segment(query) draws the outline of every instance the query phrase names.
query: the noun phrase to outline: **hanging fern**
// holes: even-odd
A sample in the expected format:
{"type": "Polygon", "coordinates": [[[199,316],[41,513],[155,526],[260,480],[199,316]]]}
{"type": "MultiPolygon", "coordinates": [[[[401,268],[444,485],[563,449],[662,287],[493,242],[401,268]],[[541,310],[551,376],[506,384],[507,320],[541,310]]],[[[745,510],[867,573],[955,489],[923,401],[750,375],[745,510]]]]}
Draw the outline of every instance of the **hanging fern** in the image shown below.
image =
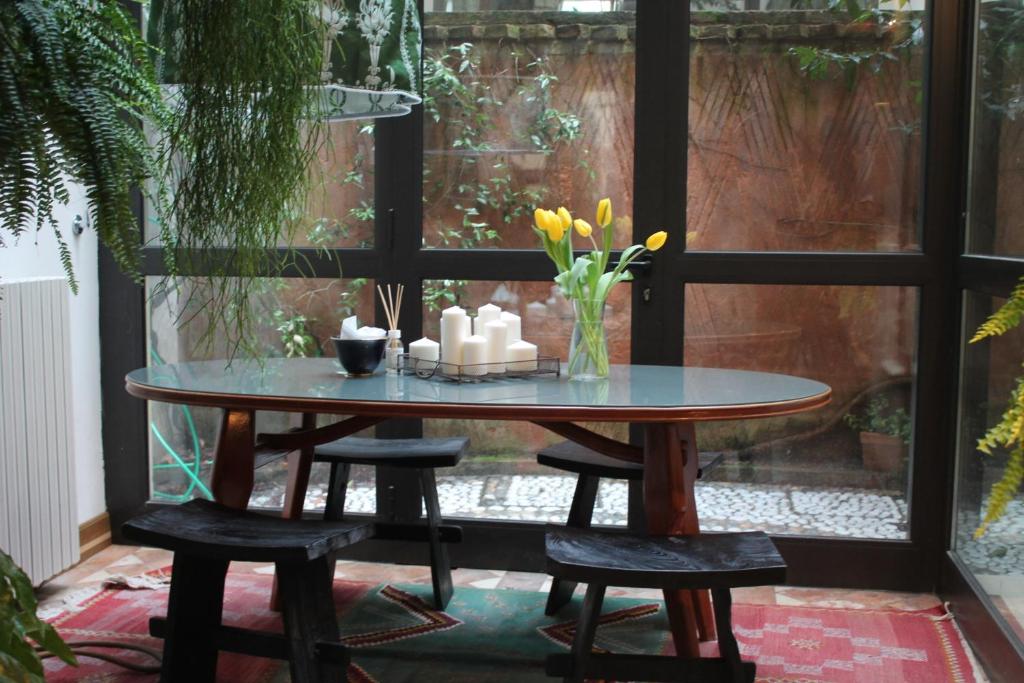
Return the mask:
{"type": "Polygon", "coordinates": [[[251,0],[247,2],[210,2],[206,0],[156,0],[150,30],[152,39],[163,41],[174,110],[173,124],[161,145],[172,194],[168,217],[160,227],[168,278],[162,285],[187,292],[192,301],[187,310],[203,310],[209,324],[203,341],[227,340],[230,354],[237,348],[254,353],[257,321],[250,302],[258,286],[254,278],[278,275],[285,264],[275,256],[275,248],[290,245],[310,189],[310,172],[327,129],[317,111],[313,87],[321,76],[324,25],[311,14],[309,0],[251,0]],[[183,288],[177,277],[196,274],[208,276],[183,288]]]}
{"type": "Polygon", "coordinates": [[[1010,297],[999,310],[989,317],[978,329],[972,338],[971,343],[977,342],[989,337],[1002,335],[1018,326],[1024,316],[1024,280],[1016,285],[1010,297]]]}
{"type": "Polygon", "coordinates": [[[141,131],[144,119],[161,125],[168,120],[145,43],[117,0],[15,0],[0,3],[0,247],[5,241],[49,226],[56,235],[59,253],[72,290],[77,290],[70,252],[55,219],[54,208],[69,201],[69,182],[83,184],[93,225],[123,271],[138,275],[140,238],[138,219],[133,211],[131,190],[158,175],[158,159],[141,131]]]}
{"type": "MultiPolygon", "coordinates": [[[[987,455],[993,455],[993,450],[1006,448],[1009,452],[1009,458],[999,481],[992,486],[983,520],[975,532],[975,538],[982,536],[991,524],[1002,516],[1024,481],[1024,376],[1018,378],[1007,407],[997,424],[988,429],[977,443],[978,450],[987,455]]],[[[1024,278],[1014,289],[1009,299],[979,327],[970,343],[975,343],[987,338],[1004,334],[1018,326],[1024,316],[1024,278]]]]}

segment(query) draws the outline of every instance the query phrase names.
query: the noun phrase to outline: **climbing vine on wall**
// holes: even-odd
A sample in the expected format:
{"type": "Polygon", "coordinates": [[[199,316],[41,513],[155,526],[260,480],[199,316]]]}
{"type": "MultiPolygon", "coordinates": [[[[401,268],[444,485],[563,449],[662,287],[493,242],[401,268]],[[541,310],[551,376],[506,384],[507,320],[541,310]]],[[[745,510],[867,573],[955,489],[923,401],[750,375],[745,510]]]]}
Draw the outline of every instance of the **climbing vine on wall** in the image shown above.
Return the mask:
{"type": "MultiPolygon", "coordinates": [[[[498,244],[501,239],[500,227],[513,224],[546,198],[547,188],[517,185],[506,158],[496,153],[494,138],[498,128],[499,110],[527,112],[526,124],[517,131],[518,138],[514,142],[533,153],[553,154],[561,147],[578,141],[582,133],[582,121],[576,114],[557,108],[553,103],[553,94],[559,83],[546,58],[530,53],[513,52],[510,56],[512,68],[501,75],[514,81],[515,86],[507,99],[499,100],[481,66],[477,48],[470,42],[427,51],[424,58],[424,105],[427,122],[443,128],[445,150],[457,154],[455,169],[436,174],[428,156],[424,166],[424,204],[428,206],[449,201],[460,217],[457,221],[439,220],[435,234],[437,244],[446,247],[476,248],[498,244]]],[[[457,300],[466,283],[462,281],[446,280],[426,284],[423,298],[429,310],[437,310],[457,300]]]]}

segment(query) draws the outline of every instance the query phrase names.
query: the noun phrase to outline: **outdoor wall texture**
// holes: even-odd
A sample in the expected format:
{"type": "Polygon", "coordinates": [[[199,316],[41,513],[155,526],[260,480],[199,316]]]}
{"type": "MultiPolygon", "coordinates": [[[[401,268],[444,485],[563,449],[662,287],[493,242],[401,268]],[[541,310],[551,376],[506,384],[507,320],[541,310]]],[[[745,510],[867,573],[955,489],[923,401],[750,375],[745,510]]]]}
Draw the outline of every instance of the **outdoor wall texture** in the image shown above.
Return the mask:
{"type": "MultiPolygon", "coordinates": [[[[825,11],[768,11],[764,12],[694,12],[691,31],[686,239],[689,250],[806,251],[912,251],[918,249],[922,66],[919,45],[896,48],[914,28],[909,21],[895,22],[884,30],[849,24],[847,19],[825,11]],[[892,52],[893,58],[867,61],[849,74],[837,65],[817,79],[801,71],[793,50],[812,47],[839,52],[892,52]]],[[[426,244],[458,248],[468,205],[479,210],[471,219],[495,227],[498,236],[467,245],[500,248],[536,248],[528,210],[515,216],[512,204],[479,202],[480,187],[504,177],[525,201],[535,196],[543,206],[567,206],[590,220],[598,198],[611,197],[616,210],[616,245],[632,242],[635,33],[632,14],[491,12],[433,14],[426,17],[427,58],[458,54],[449,64],[462,81],[496,100],[472,112],[438,98],[439,121],[427,120],[426,244]],[[579,117],[577,137],[555,141],[547,150],[530,138],[551,110],[579,117]],[[476,126],[485,142],[467,146],[467,129],[476,126]],[[458,46],[468,43],[469,66],[463,69],[458,46]],[[552,77],[553,83],[539,96],[535,81],[552,77]],[[485,124],[473,123],[472,115],[487,116],[485,124]]],[[[686,309],[685,359],[688,364],[775,370],[820,378],[834,386],[836,401],[826,413],[839,418],[857,398],[894,386],[909,386],[916,338],[917,293],[913,288],[803,287],[693,284],[675,294],[686,309]]],[[[565,356],[571,312],[553,296],[546,284],[479,282],[462,286],[460,300],[471,307],[511,292],[546,352],[565,356]]],[[[608,325],[616,360],[628,362],[629,296],[622,290],[610,302],[608,325]]],[[[685,87],[665,81],[664,88],[685,87]]]]}

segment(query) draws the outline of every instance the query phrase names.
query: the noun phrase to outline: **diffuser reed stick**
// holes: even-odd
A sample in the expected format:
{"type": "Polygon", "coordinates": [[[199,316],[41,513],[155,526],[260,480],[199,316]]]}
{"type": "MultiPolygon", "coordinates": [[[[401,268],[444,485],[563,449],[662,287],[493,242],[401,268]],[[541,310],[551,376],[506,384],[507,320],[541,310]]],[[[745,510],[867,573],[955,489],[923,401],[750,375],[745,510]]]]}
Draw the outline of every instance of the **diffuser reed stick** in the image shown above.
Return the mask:
{"type": "Polygon", "coordinates": [[[385,356],[386,361],[385,365],[388,372],[398,373],[399,358],[404,350],[401,340],[401,331],[398,326],[402,299],[404,291],[404,285],[398,284],[393,296],[392,286],[388,283],[386,297],[384,291],[378,283],[377,289],[388,324],[388,339],[385,356]]]}

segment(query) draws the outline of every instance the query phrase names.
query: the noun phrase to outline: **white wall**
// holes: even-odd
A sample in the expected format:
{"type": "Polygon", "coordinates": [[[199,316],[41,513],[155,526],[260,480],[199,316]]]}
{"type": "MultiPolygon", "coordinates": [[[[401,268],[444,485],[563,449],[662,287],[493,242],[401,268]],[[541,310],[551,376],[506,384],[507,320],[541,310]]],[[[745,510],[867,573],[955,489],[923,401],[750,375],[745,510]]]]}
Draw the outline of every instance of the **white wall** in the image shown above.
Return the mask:
{"type": "MultiPolygon", "coordinates": [[[[71,346],[73,412],[74,418],[74,450],[76,469],[78,519],[81,523],[106,511],[101,436],[101,414],[97,250],[97,240],[94,230],[88,229],[80,236],[74,236],[70,227],[75,214],[86,215],[82,192],[73,192],[71,202],[57,211],[59,226],[71,250],[80,292],[76,295],[70,294],[71,346]]],[[[0,247],[0,282],[28,277],[64,276],[52,231],[45,228],[37,234],[25,233],[15,245],[5,236],[6,247],[0,247]]]]}

